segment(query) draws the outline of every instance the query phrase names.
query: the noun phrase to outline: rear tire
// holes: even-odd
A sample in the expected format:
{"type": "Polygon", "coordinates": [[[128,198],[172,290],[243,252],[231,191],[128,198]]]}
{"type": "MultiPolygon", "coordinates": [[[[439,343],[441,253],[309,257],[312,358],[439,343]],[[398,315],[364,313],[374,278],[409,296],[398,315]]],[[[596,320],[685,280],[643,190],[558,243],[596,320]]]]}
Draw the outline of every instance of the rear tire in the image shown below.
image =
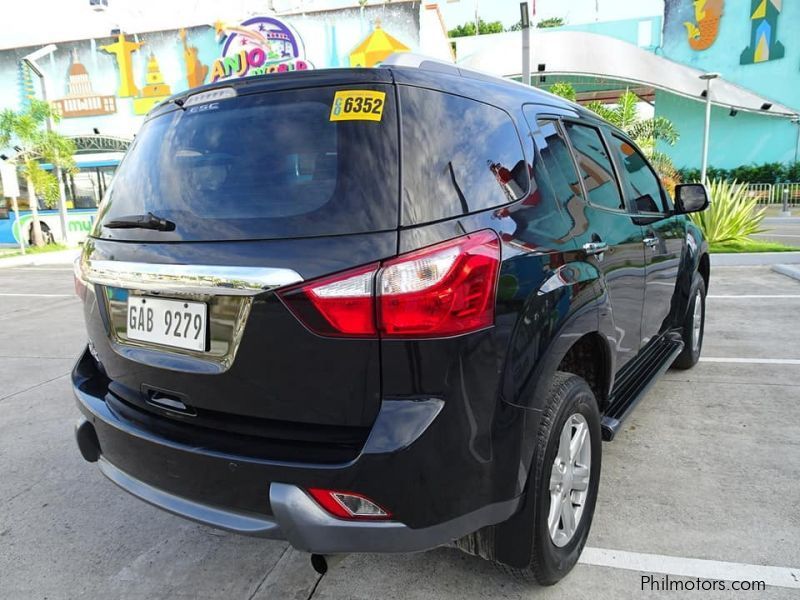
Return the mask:
{"type": "Polygon", "coordinates": [[[690,295],[690,300],[684,320],[682,330],[682,336],[684,343],[684,349],[673,362],[672,367],[679,369],[690,369],[698,362],[702,349],[705,320],[706,292],[705,281],[699,274],[695,273],[692,284],[690,295]]]}
{"type": "Polygon", "coordinates": [[[596,502],[601,468],[601,431],[598,405],[593,393],[584,379],[566,372],[557,372],[553,378],[541,420],[528,483],[527,494],[535,494],[532,505],[534,523],[530,563],[524,568],[510,567],[501,563],[495,563],[502,571],[522,580],[535,582],[545,586],[554,584],[567,575],[577,562],[588,537],[596,502]],[[583,434],[583,444],[578,442],[583,434]]]}

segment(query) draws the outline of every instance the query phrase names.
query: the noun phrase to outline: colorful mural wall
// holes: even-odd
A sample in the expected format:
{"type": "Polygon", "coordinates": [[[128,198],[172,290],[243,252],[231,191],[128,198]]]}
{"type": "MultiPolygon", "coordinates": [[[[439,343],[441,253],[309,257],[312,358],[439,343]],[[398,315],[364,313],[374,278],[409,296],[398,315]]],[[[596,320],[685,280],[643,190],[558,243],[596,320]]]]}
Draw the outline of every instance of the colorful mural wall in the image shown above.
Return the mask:
{"type": "Polygon", "coordinates": [[[717,37],[724,6],[724,0],[694,0],[693,3],[695,21],[685,21],[683,25],[687,28],[688,42],[692,49],[698,51],[707,49],[713,44],[717,37]]]}
{"type": "MultiPolygon", "coordinates": [[[[284,17],[258,16],[238,22],[218,22],[198,27],[138,34],[120,33],[111,37],[57,43],[57,51],[37,61],[47,79],[48,97],[62,117],[58,130],[67,135],[86,134],[98,128],[103,134],[130,137],[138,130],[144,115],[154,106],[172,94],[206,83],[238,77],[329,67],[373,66],[395,51],[420,51],[420,3],[407,2],[284,17]]],[[[39,81],[20,60],[36,47],[0,51],[0,108],[21,109],[34,97],[41,97],[39,81]]]]}
{"type": "Polygon", "coordinates": [[[778,39],[778,22],[781,10],[782,0],[752,0],[751,15],[751,44],[741,53],[740,64],[750,64],[783,58],[785,54],[785,49],[783,45],[778,39]]]}
{"type": "Polygon", "coordinates": [[[218,21],[215,25],[215,31],[222,44],[221,56],[213,63],[211,80],[215,81],[239,77],[312,69],[313,65],[306,57],[302,38],[292,26],[282,20],[271,17],[255,17],[246,20],[239,25],[229,25],[218,21]]]}
{"type": "MultiPolygon", "coordinates": [[[[800,2],[788,0],[729,0],[725,2],[694,0],[665,0],[665,8],[662,52],[665,57],[704,71],[718,72],[727,80],[753,91],[766,98],[800,110],[800,38],[789,34],[800,29],[800,2]]],[[[712,165],[726,168],[755,163],[793,161],[799,126],[787,120],[739,112],[735,115],[723,107],[712,110],[712,121],[709,156],[712,165]]],[[[672,120],[679,129],[680,141],[668,152],[679,166],[699,167],[703,125],[703,103],[658,92],[656,98],[656,113],[672,120]]]]}

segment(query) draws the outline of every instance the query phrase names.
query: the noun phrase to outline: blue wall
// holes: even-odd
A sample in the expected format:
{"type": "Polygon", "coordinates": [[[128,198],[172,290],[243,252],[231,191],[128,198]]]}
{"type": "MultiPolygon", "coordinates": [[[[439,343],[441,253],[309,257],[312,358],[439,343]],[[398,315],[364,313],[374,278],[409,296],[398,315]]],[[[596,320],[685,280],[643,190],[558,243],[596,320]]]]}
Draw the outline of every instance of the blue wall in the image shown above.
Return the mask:
{"type": "MultiPolygon", "coordinates": [[[[727,80],[766,98],[800,110],[800,37],[796,34],[800,26],[800,2],[784,0],[777,24],[777,39],[785,46],[785,57],[754,64],[740,64],[741,52],[751,44],[751,0],[727,0],[724,5],[717,36],[713,44],[706,50],[693,50],[689,44],[685,22],[696,22],[692,0],[665,0],[663,55],[667,58],[701,70],[718,72],[727,80]]],[[[729,109],[713,108],[709,153],[709,165],[724,168],[769,162],[790,162],[794,161],[798,126],[785,119],[741,112],[734,117],[729,116],[729,109]]],[[[681,137],[676,146],[659,148],[671,156],[677,166],[700,168],[705,102],[677,97],[666,93],[656,93],[656,114],[669,118],[677,127],[681,137]]]]}
{"type": "MultiPolygon", "coordinates": [[[[705,8],[722,5],[722,15],[719,20],[716,39],[706,50],[694,50],[690,45],[685,23],[699,24],[693,0],[665,0],[665,16],[569,25],[558,29],[584,31],[610,36],[645,48],[674,61],[705,71],[719,72],[727,80],[766,98],[800,110],[800,37],[796,33],[800,28],[800,0],[784,0],[777,22],[777,38],[785,47],[784,58],[753,64],[740,64],[741,53],[751,43],[751,0],[706,0],[705,8]],[[639,25],[643,21],[651,21],[651,46],[640,43],[639,25]]],[[[798,126],[785,119],[742,112],[731,118],[728,109],[716,108],[712,111],[709,164],[721,168],[769,162],[790,162],[794,161],[798,126]]],[[[701,97],[697,101],[657,91],[655,111],[673,122],[681,135],[678,143],[671,147],[662,144],[659,149],[667,153],[678,167],[700,168],[705,105],[701,97]]]]}
{"type": "MultiPolygon", "coordinates": [[[[709,145],[709,165],[720,168],[734,168],[742,165],[775,162],[787,163],[794,161],[798,126],[788,120],[741,112],[731,118],[728,109],[713,107],[711,121],[709,145]]],[[[661,144],[658,148],[670,156],[677,167],[699,168],[701,164],[702,141],[705,109],[704,103],[663,92],[656,92],[656,113],[670,119],[679,130],[680,140],[672,147],[661,144]]]]}
{"type": "Polygon", "coordinates": [[[754,64],[740,65],[740,55],[750,42],[751,20],[751,0],[727,0],[724,5],[717,38],[707,50],[699,51],[692,50],[688,43],[685,21],[694,22],[695,18],[691,0],[665,0],[663,55],[667,58],[701,70],[719,72],[726,79],[766,97],[800,110],[800,15],[800,3],[796,0],[783,0],[781,12],[777,24],[777,38],[785,48],[785,58],[754,64]]]}

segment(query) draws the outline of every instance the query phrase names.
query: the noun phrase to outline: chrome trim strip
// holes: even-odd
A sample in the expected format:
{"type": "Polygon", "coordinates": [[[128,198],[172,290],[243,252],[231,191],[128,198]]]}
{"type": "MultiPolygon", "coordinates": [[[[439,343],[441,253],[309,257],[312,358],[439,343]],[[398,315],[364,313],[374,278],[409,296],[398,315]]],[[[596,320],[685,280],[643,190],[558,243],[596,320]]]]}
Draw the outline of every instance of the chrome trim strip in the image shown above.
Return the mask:
{"type": "Polygon", "coordinates": [[[282,268],[148,263],[86,259],[82,258],[80,264],[80,271],[84,279],[92,283],[121,288],[166,293],[201,294],[239,296],[251,296],[280,287],[302,282],[303,278],[294,270],[282,268]]]}

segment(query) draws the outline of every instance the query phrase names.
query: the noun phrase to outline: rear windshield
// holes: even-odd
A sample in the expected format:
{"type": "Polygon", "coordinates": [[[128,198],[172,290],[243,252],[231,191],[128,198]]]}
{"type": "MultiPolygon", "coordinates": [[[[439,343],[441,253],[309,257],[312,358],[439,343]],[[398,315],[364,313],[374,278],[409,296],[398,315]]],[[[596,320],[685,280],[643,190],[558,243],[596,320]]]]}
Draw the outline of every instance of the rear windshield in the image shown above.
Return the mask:
{"type": "Polygon", "coordinates": [[[358,86],[326,87],[255,94],[178,109],[154,118],[144,125],[118,171],[101,208],[94,235],[109,239],[167,241],[198,241],[300,237],[372,232],[398,227],[398,152],[396,110],[391,86],[358,86]],[[103,227],[104,223],[150,212],[175,223],[175,231],[103,227]],[[370,102],[349,101],[347,119],[341,120],[341,110],[332,111],[333,102],[344,107],[342,96],[359,96],[358,90],[373,90],[370,102]]]}

